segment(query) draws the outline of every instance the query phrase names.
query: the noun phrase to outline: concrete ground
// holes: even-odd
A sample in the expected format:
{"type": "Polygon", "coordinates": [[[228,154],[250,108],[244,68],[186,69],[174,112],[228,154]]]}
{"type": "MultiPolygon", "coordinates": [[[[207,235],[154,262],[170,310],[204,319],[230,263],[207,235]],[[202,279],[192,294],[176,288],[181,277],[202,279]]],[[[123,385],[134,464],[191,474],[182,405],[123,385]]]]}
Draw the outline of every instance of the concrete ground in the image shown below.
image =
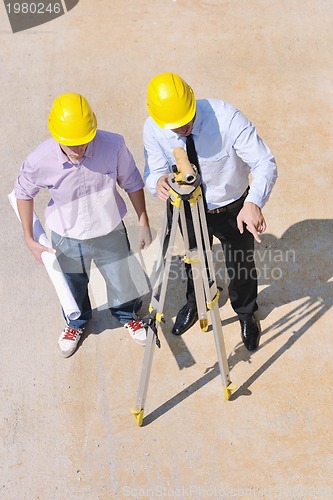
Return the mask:
{"type": "MultiPolygon", "coordinates": [[[[71,11],[48,24],[13,34],[3,5],[0,22],[1,58],[1,154],[2,162],[1,209],[2,233],[1,286],[3,309],[1,326],[0,497],[7,500],[38,499],[105,500],[111,498],[216,498],[241,497],[329,499],[333,497],[332,406],[333,349],[332,332],[332,189],[333,108],[332,27],[333,3],[329,0],[245,0],[237,2],[229,0],[112,0],[81,0],[71,11]],[[176,71],[191,84],[197,96],[221,98],[237,106],[257,127],[259,133],[275,153],[280,176],[264,213],[269,227],[256,251],[260,282],[259,300],[263,334],[259,351],[249,354],[240,341],[239,325],[227,299],[226,285],[221,298],[221,315],[232,380],[239,388],[228,402],[224,400],[212,332],[202,333],[196,325],[180,339],[171,336],[172,323],[184,297],[184,280],[170,281],[160,350],[155,351],[143,426],[139,428],[129,410],[135,403],[143,352],[105,311],[99,285],[92,291],[97,309],[87,334],[74,357],[62,359],[55,349],[63,323],[56,294],[43,267],[36,262],[24,246],[19,222],[6,199],[24,157],[40,142],[48,137],[47,118],[53,98],[63,92],[76,91],[85,95],[98,115],[99,127],[122,133],[143,172],[142,127],[147,114],[145,107],[146,86],[150,78],[163,71],[176,71]]],[[[157,243],[164,207],[147,193],[147,203],[157,243]]],[[[35,205],[41,218],[48,193],[41,194],[35,205]]],[[[156,257],[156,246],[142,257],[149,267],[156,257]]],[[[129,227],[134,226],[135,216],[130,208],[126,221],[129,227]]],[[[218,275],[222,286],[225,278],[223,273],[218,275]]]]}

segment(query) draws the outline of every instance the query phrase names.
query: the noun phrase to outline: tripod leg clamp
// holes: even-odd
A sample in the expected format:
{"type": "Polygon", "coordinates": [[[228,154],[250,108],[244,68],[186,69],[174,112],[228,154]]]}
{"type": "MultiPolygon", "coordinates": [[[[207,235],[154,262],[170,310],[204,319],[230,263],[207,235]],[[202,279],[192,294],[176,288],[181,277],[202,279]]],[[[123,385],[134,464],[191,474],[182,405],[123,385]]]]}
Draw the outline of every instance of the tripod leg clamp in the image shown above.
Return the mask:
{"type": "Polygon", "coordinates": [[[217,292],[215,296],[212,300],[213,301],[207,302],[207,306],[208,310],[212,309],[217,303],[220,295],[220,291],[218,289],[217,292]]]}
{"type": "Polygon", "coordinates": [[[158,323],[165,322],[164,318],[164,314],[162,313],[156,313],[156,321],[160,322],[158,323]]]}
{"type": "Polygon", "coordinates": [[[189,264],[200,263],[200,259],[195,257],[194,258],[190,258],[186,256],[183,257],[184,263],[189,264]]]}

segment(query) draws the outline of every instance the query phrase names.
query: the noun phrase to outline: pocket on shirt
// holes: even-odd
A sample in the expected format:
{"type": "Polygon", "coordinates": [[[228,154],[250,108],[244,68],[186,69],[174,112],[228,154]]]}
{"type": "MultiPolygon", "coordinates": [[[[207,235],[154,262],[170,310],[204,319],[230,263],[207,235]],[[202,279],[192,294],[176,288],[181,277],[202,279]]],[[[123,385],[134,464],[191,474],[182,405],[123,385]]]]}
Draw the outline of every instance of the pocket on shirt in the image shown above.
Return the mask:
{"type": "Polygon", "coordinates": [[[116,183],[116,173],[111,173],[109,174],[101,174],[94,180],[94,184],[93,191],[98,193],[104,190],[108,190],[113,189],[116,183]]]}
{"type": "Polygon", "coordinates": [[[227,151],[220,151],[218,154],[200,161],[200,164],[203,180],[206,183],[217,181],[219,177],[228,171],[233,168],[232,162],[230,161],[230,157],[227,151]]]}
{"type": "Polygon", "coordinates": [[[222,150],[217,154],[208,158],[200,159],[200,165],[205,166],[219,167],[223,167],[228,161],[230,157],[227,151],[226,150],[222,150]]]}

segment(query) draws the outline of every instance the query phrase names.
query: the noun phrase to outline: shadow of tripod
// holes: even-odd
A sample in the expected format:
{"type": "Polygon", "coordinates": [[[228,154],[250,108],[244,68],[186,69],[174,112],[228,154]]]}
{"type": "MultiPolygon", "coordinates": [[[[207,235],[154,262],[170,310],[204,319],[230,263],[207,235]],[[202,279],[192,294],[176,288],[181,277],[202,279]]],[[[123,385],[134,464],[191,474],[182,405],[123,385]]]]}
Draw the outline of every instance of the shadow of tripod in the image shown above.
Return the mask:
{"type": "MultiPolygon", "coordinates": [[[[262,243],[256,247],[256,261],[259,279],[259,283],[263,287],[258,296],[258,301],[260,309],[260,319],[267,318],[272,310],[282,306],[295,304],[281,317],[262,331],[262,338],[260,349],[264,349],[274,340],[290,331],[290,335],[287,341],[232,395],[231,400],[235,399],[241,395],[250,394],[249,387],[256,380],[279,358],[289,349],[293,347],[299,338],[309,331],[320,318],[329,311],[333,303],[332,260],[332,251],[333,221],[328,219],[322,220],[314,220],[310,219],[299,222],[291,226],[279,239],[270,234],[262,235],[262,243]]],[[[251,362],[251,354],[239,343],[235,348],[233,353],[229,358],[229,364],[231,368],[241,361],[251,362]]]]}
{"type": "MultiPolygon", "coordinates": [[[[262,235],[262,243],[256,247],[256,263],[258,271],[259,283],[263,288],[260,292],[258,298],[261,319],[267,318],[274,309],[287,305],[295,304],[289,311],[263,330],[260,349],[264,349],[273,341],[286,332],[291,331],[289,338],[273,355],[269,356],[260,368],[231,395],[230,402],[241,396],[252,394],[248,388],[288,350],[292,348],[299,339],[312,328],[319,319],[331,309],[333,303],[332,256],[333,221],[329,219],[319,220],[310,219],[293,224],[279,239],[270,234],[262,235]]],[[[218,362],[207,368],[203,376],[161,405],[145,417],[145,426],[184,400],[219,375],[218,362]]],[[[253,355],[239,342],[228,359],[230,369],[240,362],[250,362],[253,355]]]]}

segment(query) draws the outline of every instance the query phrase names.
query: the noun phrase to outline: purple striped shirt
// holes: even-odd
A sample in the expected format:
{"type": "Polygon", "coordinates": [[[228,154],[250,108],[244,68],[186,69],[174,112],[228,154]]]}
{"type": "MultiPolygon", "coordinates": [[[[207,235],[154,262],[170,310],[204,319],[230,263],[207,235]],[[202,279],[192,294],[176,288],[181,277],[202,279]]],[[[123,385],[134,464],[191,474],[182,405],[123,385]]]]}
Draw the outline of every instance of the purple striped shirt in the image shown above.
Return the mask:
{"type": "Polygon", "coordinates": [[[118,192],[117,185],[127,192],[133,192],[142,189],[144,185],[139,171],[136,166],[132,155],[128,149],[122,136],[114,133],[98,130],[94,139],[89,143],[84,156],[78,163],[72,163],[61,149],[59,144],[52,138],[40,144],[27,158],[22,165],[20,172],[16,180],[14,190],[16,198],[28,200],[34,198],[42,188],[48,188],[50,199],[45,211],[45,218],[48,227],[62,236],[83,240],[101,236],[109,233],[118,225],[125,215],[127,210],[123,199],[118,192]]]}

